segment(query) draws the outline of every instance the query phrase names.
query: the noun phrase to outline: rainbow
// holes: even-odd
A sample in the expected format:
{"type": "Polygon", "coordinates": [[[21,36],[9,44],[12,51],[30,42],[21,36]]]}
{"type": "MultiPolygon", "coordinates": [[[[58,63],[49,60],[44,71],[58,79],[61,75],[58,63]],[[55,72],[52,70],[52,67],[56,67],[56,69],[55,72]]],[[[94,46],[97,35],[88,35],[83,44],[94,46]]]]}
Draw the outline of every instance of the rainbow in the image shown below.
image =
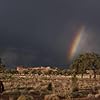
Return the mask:
{"type": "Polygon", "coordinates": [[[83,25],[80,29],[80,31],[79,29],[77,33],[75,33],[74,40],[73,38],[72,43],[69,50],[68,59],[71,60],[72,60],[77,50],[79,44],[82,37],[82,33],[84,32],[84,28],[83,25]]]}

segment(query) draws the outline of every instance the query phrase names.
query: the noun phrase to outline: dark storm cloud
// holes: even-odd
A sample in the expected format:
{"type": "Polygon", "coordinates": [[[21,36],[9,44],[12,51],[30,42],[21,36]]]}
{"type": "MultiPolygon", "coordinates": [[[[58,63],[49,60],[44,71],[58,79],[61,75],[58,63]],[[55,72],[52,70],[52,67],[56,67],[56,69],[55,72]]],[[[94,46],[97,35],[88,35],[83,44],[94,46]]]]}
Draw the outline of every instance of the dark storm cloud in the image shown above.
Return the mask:
{"type": "MultiPolygon", "coordinates": [[[[54,65],[58,65],[67,64],[67,55],[69,46],[71,41],[70,41],[73,36],[73,32],[74,28],[75,27],[81,24],[85,25],[91,29],[92,27],[95,31],[95,33],[90,33],[99,36],[100,19],[100,1],[88,0],[59,0],[11,0],[9,1],[5,0],[1,0],[0,3],[0,45],[1,51],[0,56],[7,60],[4,61],[9,65],[25,64],[26,65],[30,64],[37,65],[47,65],[51,64],[54,65]]],[[[99,38],[97,38],[98,42],[96,43],[100,43],[99,38]]],[[[98,46],[97,44],[96,49],[98,46]]]]}

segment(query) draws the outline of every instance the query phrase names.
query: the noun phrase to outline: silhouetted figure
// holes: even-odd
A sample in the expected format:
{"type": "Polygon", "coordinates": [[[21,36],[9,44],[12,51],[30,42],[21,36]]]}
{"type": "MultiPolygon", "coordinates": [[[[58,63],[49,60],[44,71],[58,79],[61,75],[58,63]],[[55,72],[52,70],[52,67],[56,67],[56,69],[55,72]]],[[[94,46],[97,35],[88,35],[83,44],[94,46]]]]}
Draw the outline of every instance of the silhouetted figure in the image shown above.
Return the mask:
{"type": "Polygon", "coordinates": [[[0,81],[0,92],[1,94],[4,90],[4,86],[2,81],[0,81]]]}

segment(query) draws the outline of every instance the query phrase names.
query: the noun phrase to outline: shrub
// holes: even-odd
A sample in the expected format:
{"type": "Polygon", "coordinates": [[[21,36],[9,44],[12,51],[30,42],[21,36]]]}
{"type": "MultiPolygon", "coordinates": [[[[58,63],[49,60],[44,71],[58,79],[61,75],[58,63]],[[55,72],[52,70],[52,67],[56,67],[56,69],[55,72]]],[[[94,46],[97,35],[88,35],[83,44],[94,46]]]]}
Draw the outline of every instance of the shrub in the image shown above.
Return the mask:
{"type": "Polygon", "coordinates": [[[17,100],[33,100],[35,99],[31,96],[27,95],[20,95],[17,100]]]}
{"type": "Polygon", "coordinates": [[[19,96],[17,100],[26,100],[26,97],[24,95],[20,95],[22,96],[19,96]]]}
{"type": "Polygon", "coordinates": [[[74,91],[76,92],[72,92],[70,96],[71,98],[75,98],[79,97],[79,95],[78,91],[74,91]]]}
{"type": "Polygon", "coordinates": [[[50,91],[52,91],[52,83],[49,83],[47,89],[50,91]]]}
{"type": "Polygon", "coordinates": [[[44,100],[60,100],[58,96],[55,94],[51,94],[49,95],[45,95],[44,100]]]}
{"type": "Polygon", "coordinates": [[[95,95],[91,94],[88,94],[87,98],[90,99],[95,100],[95,95]]]}

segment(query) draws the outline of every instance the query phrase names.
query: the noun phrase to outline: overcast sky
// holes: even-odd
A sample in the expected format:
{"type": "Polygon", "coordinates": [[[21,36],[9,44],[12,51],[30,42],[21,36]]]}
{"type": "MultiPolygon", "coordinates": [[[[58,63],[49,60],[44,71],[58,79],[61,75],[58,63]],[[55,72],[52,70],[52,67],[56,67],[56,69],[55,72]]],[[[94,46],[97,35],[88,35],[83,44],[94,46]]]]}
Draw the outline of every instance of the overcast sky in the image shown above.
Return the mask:
{"type": "MultiPolygon", "coordinates": [[[[86,46],[80,48],[84,48],[88,47],[88,49],[94,50],[99,53],[99,49],[100,39],[99,40],[100,34],[100,1],[98,0],[0,0],[0,55],[6,65],[12,66],[21,65],[31,65],[36,66],[41,65],[45,66],[49,65],[62,66],[66,66],[69,62],[67,58],[67,55],[69,51],[69,47],[71,44],[73,37],[74,32],[78,29],[80,25],[84,25],[88,31],[89,35],[88,36],[91,41],[94,40],[93,42],[89,42],[88,46],[86,46]]],[[[89,39],[85,40],[86,41],[89,39]]]]}

